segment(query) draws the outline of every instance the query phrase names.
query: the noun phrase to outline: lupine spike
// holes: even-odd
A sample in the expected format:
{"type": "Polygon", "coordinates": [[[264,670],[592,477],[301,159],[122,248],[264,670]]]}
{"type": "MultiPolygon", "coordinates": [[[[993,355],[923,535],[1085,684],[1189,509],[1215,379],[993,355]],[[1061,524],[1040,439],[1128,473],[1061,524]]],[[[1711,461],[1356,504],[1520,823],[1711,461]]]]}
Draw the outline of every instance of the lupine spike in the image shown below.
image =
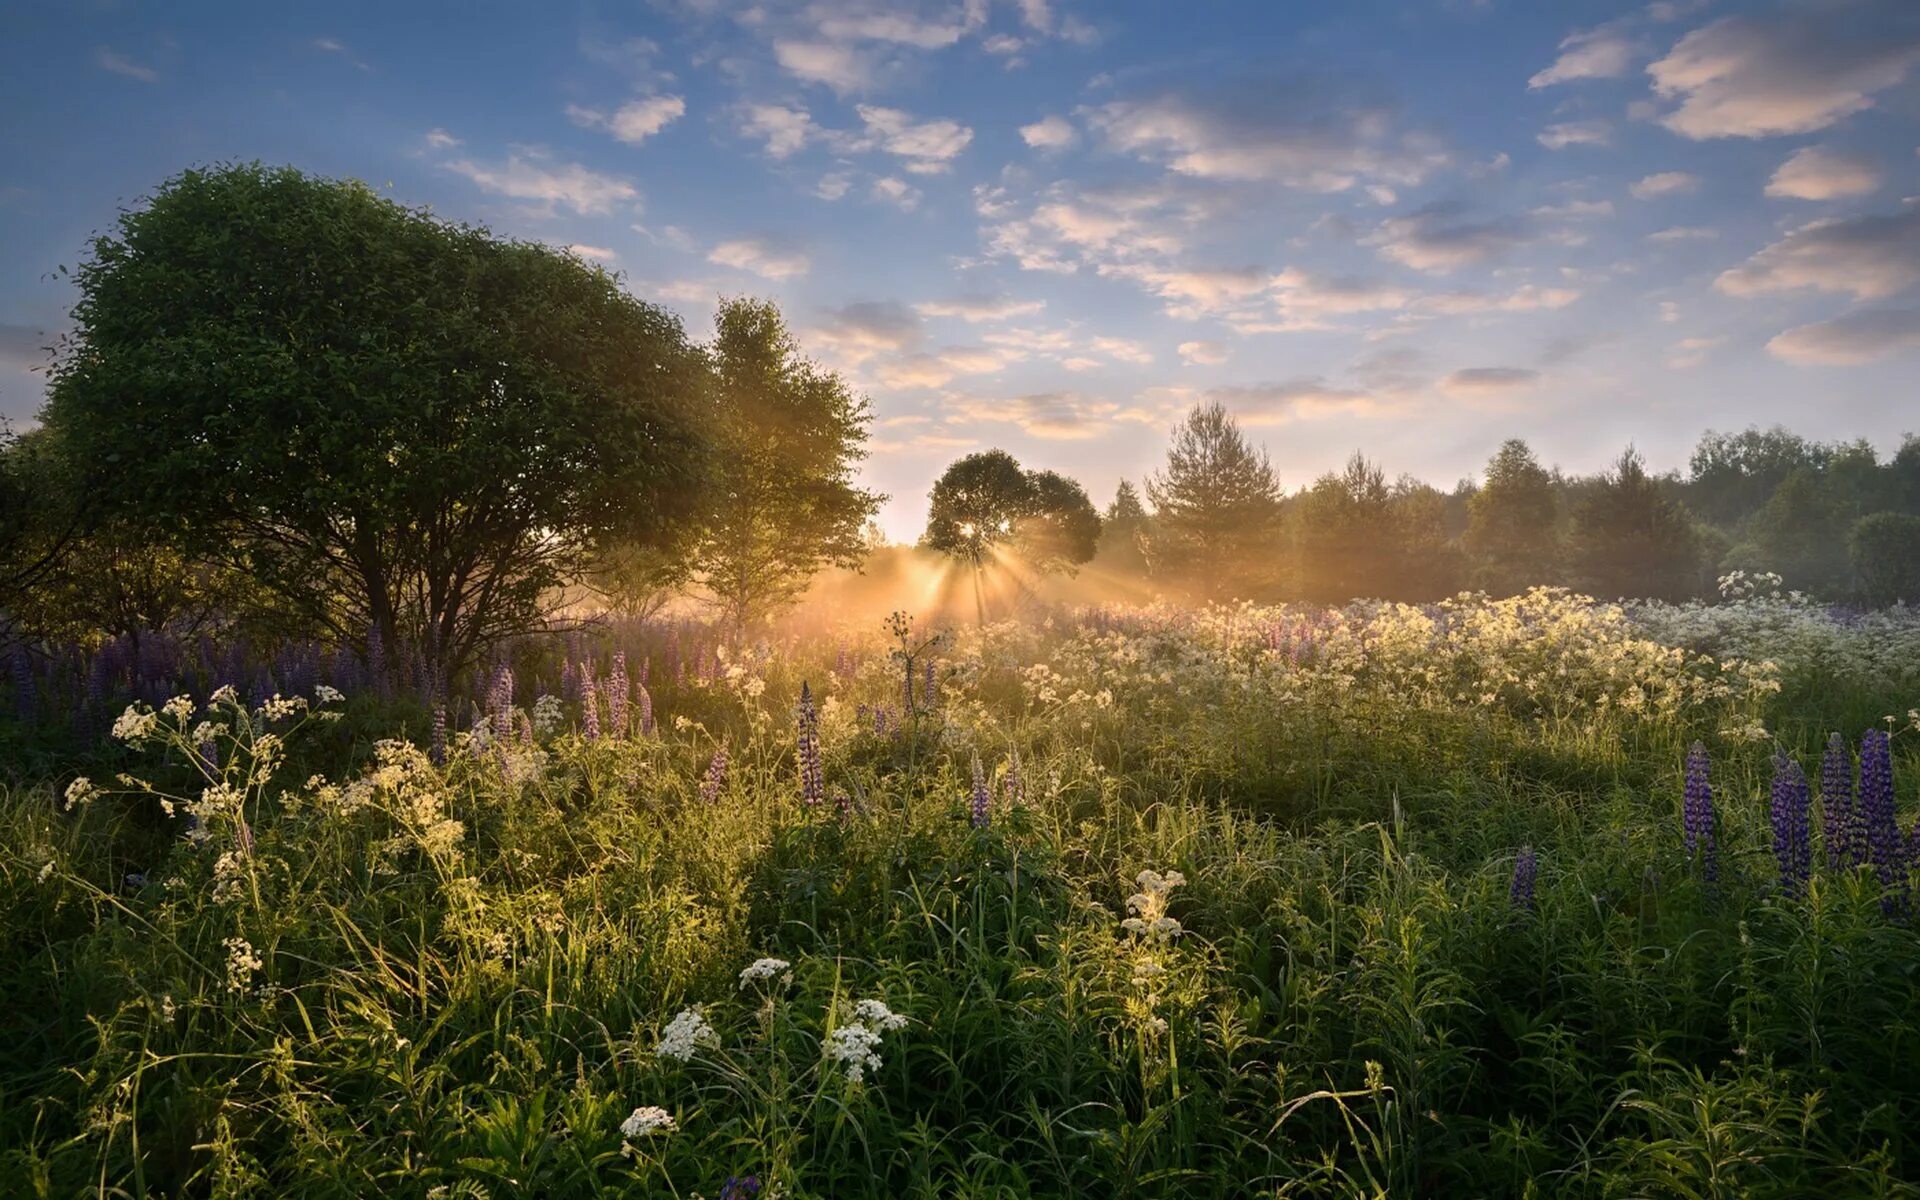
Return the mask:
{"type": "MultiPolygon", "coordinates": [[[[640,682],[637,686],[636,702],[638,711],[639,731],[642,736],[651,736],[656,728],[651,694],[644,682],[640,682]]],[[[642,677],[646,673],[643,666],[642,677]]]]}
{"type": "Polygon", "coordinates": [[[435,766],[442,767],[446,766],[447,756],[448,724],[445,706],[436,706],[433,712],[431,739],[429,756],[435,766]]]}
{"type": "Polygon", "coordinates": [[[1700,861],[1704,878],[1710,882],[1717,880],[1717,862],[1713,797],[1710,779],[1710,759],[1703,743],[1696,741],[1689,751],[1686,766],[1683,813],[1683,832],[1685,848],[1689,857],[1700,861]]]}
{"type": "Polygon", "coordinates": [[[1015,747],[1002,781],[1002,790],[1006,805],[1010,809],[1023,806],[1026,799],[1026,788],[1024,778],[1021,772],[1018,751],[1015,747]]]}
{"type": "Polygon", "coordinates": [[[624,651],[616,651],[613,657],[613,664],[606,681],[605,688],[608,698],[610,735],[617,738],[624,738],[629,730],[627,720],[630,688],[626,668],[626,657],[624,651]]]}
{"type": "Polygon", "coordinates": [[[984,828],[989,824],[990,814],[991,794],[979,754],[975,752],[972,756],[971,768],[972,776],[972,785],[970,807],[971,822],[975,828],[984,828]]]}
{"type": "Polygon", "coordinates": [[[825,799],[824,778],[820,754],[817,712],[808,683],[803,681],[797,712],[797,760],[800,776],[802,802],[810,808],[819,804],[825,799]]]}
{"type": "Polygon", "coordinates": [[[1515,911],[1531,911],[1534,907],[1538,860],[1534,848],[1529,845],[1521,848],[1516,856],[1509,889],[1510,905],[1515,911]]]}
{"type": "Polygon", "coordinates": [[[1866,858],[1872,865],[1883,887],[1891,889],[1904,880],[1906,862],[1896,816],[1889,733],[1874,728],[1863,735],[1860,756],[1860,784],[1857,816],[1864,835],[1866,858]]]}
{"type": "Polygon", "coordinates": [[[1789,895],[1799,895],[1805,890],[1811,870],[1810,813],[1810,791],[1808,781],[1798,762],[1784,754],[1776,754],[1774,764],[1770,810],[1775,853],[1783,892],[1789,895]]]}
{"type": "Polygon", "coordinates": [[[514,734],[513,717],[514,677],[510,667],[503,662],[496,671],[489,698],[489,706],[493,722],[496,741],[503,744],[510,742],[514,734]]]}
{"type": "Polygon", "coordinates": [[[1850,752],[1840,733],[1832,732],[1829,738],[1821,768],[1821,793],[1827,864],[1830,870],[1846,871],[1858,864],[1855,840],[1856,829],[1853,768],[1850,752]]]}
{"type": "Polygon", "coordinates": [[[715,803],[726,783],[728,771],[728,757],[725,747],[720,747],[710,762],[700,790],[700,797],[703,803],[710,804],[715,803]]]}

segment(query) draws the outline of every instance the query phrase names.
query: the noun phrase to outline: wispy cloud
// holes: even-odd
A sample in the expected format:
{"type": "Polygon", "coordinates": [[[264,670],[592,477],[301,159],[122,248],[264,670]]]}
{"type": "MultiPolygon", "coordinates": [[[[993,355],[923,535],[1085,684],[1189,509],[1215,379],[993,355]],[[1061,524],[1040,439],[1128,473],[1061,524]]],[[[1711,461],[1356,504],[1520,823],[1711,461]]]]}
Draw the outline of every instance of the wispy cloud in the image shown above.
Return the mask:
{"type": "Polygon", "coordinates": [[[512,154],[504,163],[459,159],[442,164],[445,169],[466,178],[486,192],[537,204],[534,212],[550,214],[555,208],[565,208],[581,215],[606,215],[618,208],[635,206],[641,197],[638,188],[624,178],[595,171],[576,163],[555,162],[532,154],[512,154]]]}
{"type": "Polygon", "coordinates": [[[96,49],[95,60],[97,66],[106,71],[146,83],[156,83],[159,78],[158,72],[107,46],[102,46],[96,49]]]}

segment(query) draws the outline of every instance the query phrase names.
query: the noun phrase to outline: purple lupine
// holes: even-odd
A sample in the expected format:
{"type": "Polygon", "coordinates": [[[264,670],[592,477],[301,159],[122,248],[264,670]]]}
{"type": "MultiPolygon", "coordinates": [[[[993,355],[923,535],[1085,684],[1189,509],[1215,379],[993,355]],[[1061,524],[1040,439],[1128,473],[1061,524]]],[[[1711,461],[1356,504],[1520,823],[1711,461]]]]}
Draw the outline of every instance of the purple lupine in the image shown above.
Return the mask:
{"type": "Polygon", "coordinates": [[[11,667],[16,713],[22,726],[33,725],[36,714],[35,682],[28,652],[24,646],[15,646],[11,656],[11,667]]]}
{"type": "Polygon", "coordinates": [[[510,667],[504,662],[496,669],[488,696],[488,708],[492,718],[495,740],[503,744],[510,742],[513,736],[513,715],[514,677],[510,667]]]}
{"type": "Polygon", "coordinates": [[[1521,848],[1516,856],[1509,888],[1510,906],[1517,911],[1529,911],[1534,908],[1538,861],[1536,851],[1529,845],[1521,848]]]}
{"type": "Polygon", "coordinates": [[[1866,860],[1873,865],[1883,887],[1892,887],[1904,873],[1905,861],[1896,816],[1889,733],[1875,729],[1863,734],[1860,755],[1860,780],[1857,819],[1864,835],[1866,860]]]}
{"type": "Polygon", "coordinates": [[[874,707],[872,715],[873,727],[873,733],[877,736],[886,736],[890,730],[890,711],[885,705],[879,705],[874,707]]]}
{"type": "Polygon", "coordinates": [[[579,697],[579,689],[578,682],[571,659],[563,659],[561,668],[560,687],[563,700],[572,701],[577,701],[579,697]]]}
{"type": "Polygon", "coordinates": [[[850,679],[853,673],[852,657],[846,640],[843,636],[838,642],[834,672],[835,676],[843,681],[850,679]]]}
{"type": "Polygon", "coordinates": [[[972,757],[971,769],[972,775],[972,785],[970,807],[971,822],[975,828],[984,828],[989,824],[990,814],[991,794],[979,754],[975,752],[972,757]]]}
{"type": "Polygon", "coordinates": [[[1848,871],[1860,861],[1856,836],[1857,827],[1852,758],[1845,741],[1839,732],[1832,732],[1829,738],[1821,768],[1821,793],[1826,860],[1830,870],[1848,871]]]}
{"type": "Polygon", "coordinates": [[[719,1194],[719,1200],[755,1200],[759,1193],[761,1186],[757,1176],[749,1175],[743,1177],[731,1176],[725,1181],[719,1194]]]}
{"type": "MultiPolygon", "coordinates": [[[[651,694],[644,682],[639,682],[637,686],[636,700],[638,715],[639,731],[642,736],[651,736],[656,728],[651,694]]],[[[642,677],[646,673],[643,665],[642,677]]]]}
{"type": "Polygon", "coordinates": [[[430,759],[436,767],[445,767],[447,760],[447,748],[448,730],[447,713],[444,706],[436,706],[433,711],[430,750],[430,759]]]}
{"type": "Polygon", "coordinates": [[[728,771],[728,756],[725,748],[721,747],[716,751],[705,774],[700,791],[700,798],[704,803],[711,804],[717,801],[726,783],[728,771]]]}
{"type": "Polygon", "coordinates": [[[583,659],[578,670],[578,684],[581,696],[583,735],[591,742],[600,737],[600,725],[598,707],[598,690],[594,680],[594,667],[591,659],[583,659]]]}
{"type": "Polygon", "coordinates": [[[623,738],[628,732],[627,720],[630,691],[624,651],[616,651],[613,657],[613,664],[605,683],[605,689],[608,699],[610,734],[616,738],[623,738]]]}
{"type": "Polygon", "coordinates": [[[1013,753],[1002,780],[1002,791],[1006,807],[1011,809],[1023,806],[1026,799],[1026,788],[1024,778],[1021,772],[1017,749],[1013,753]]]}
{"type": "Polygon", "coordinates": [[[930,710],[938,703],[936,664],[930,657],[925,664],[922,692],[922,698],[926,707],[930,710]]]}
{"type": "Polygon", "coordinates": [[[1696,741],[1690,749],[1686,763],[1683,814],[1683,830],[1685,849],[1690,858],[1699,857],[1704,877],[1711,883],[1717,878],[1717,862],[1714,823],[1713,795],[1710,780],[1710,759],[1703,743],[1696,741]]]}
{"type": "Polygon", "coordinates": [[[844,825],[851,819],[853,802],[849,792],[843,787],[835,786],[831,792],[831,796],[839,822],[844,825]]]}
{"type": "Polygon", "coordinates": [[[817,711],[808,684],[803,681],[797,712],[797,760],[800,778],[802,803],[810,808],[824,801],[824,778],[820,754],[817,711]]]}
{"type": "Polygon", "coordinates": [[[1788,895],[1800,895],[1806,887],[1811,869],[1810,818],[1810,790],[1808,781],[1798,762],[1784,754],[1775,754],[1770,812],[1775,852],[1782,890],[1788,895]]]}

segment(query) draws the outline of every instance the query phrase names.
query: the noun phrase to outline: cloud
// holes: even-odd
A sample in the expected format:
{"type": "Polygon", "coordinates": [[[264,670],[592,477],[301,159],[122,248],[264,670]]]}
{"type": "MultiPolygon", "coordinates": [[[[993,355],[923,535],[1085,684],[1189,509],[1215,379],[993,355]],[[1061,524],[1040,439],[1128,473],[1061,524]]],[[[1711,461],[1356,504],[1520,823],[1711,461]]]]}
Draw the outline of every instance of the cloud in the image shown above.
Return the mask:
{"type": "Polygon", "coordinates": [[[1410,214],[1385,221],[1363,244],[1374,246],[1379,256],[1422,271],[1442,273],[1466,266],[1482,264],[1525,242],[1525,231],[1512,219],[1468,220],[1456,204],[1431,204],[1410,214]]]}
{"type": "Polygon", "coordinates": [[[834,41],[870,41],[910,46],[921,50],[944,49],[980,28],[985,18],[985,5],[968,3],[957,7],[941,6],[938,16],[923,16],[915,4],[887,3],[876,0],[817,0],[806,9],[820,35],[834,41]]]}
{"type": "Polygon", "coordinates": [[[1167,92],[1147,98],[1122,100],[1078,110],[1109,147],[1191,177],[1224,181],[1269,182],[1309,191],[1335,194],[1367,181],[1415,185],[1449,158],[1431,137],[1397,130],[1394,113],[1386,105],[1342,102],[1303,86],[1262,85],[1224,88],[1204,95],[1167,92]]]}
{"type": "Polygon", "coordinates": [[[896,177],[889,176],[876,179],[871,186],[870,195],[874,200],[890,203],[905,211],[914,211],[922,197],[922,192],[896,177]]]}
{"type": "Polygon", "coordinates": [[[1225,405],[1244,426],[1265,426],[1338,416],[1377,416],[1387,408],[1378,398],[1366,391],[1329,386],[1318,378],[1304,377],[1286,381],[1215,387],[1204,392],[1204,399],[1225,405]]]}
{"type": "Polygon", "coordinates": [[[1773,356],[1796,365],[1859,365],[1883,359],[1905,350],[1920,348],[1920,309],[1866,309],[1831,320],[1792,328],[1771,339],[1766,347],[1773,356]]]}
{"type": "Polygon", "coordinates": [[[462,140],[454,136],[443,128],[435,127],[426,133],[423,140],[429,149],[438,150],[456,148],[464,144],[462,140]]]}
{"type": "Polygon", "coordinates": [[[1877,190],[1881,182],[1881,171],[1873,160],[1816,146],[1799,149],[1777,169],[1766,186],[1765,193],[1769,197],[1820,201],[1865,195],[1877,190]]]}
{"type": "Polygon", "coordinates": [[[1665,56],[1647,67],[1656,94],[1679,105],[1660,119],[1667,128],[1688,138],[1755,137],[1813,132],[1872,106],[1874,94],[1900,84],[1920,57],[1920,35],[1909,7],[1903,20],[1878,21],[1895,13],[1896,5],[1862,5],[1851,15],[1830,5],[1818,12],[1768,19],[1744,16],[1723,18],[1685,35],[1665,56]]]}
{"type": "Polygon", "coordinates": [[[352,54],[348,46],[338,38],[330,37],[316,37],[310,43],[313,49],[323,53],[338,55],[357,69],[363,71],[372,71],[370,65],[352,54]]]}
{"type": "Polygon", "coordinates": [[[1153,355],[1141,343],[1128,339],[1106,336],[1094,336],[1091,341],[1091,346],[1095,351],[1115,360],[1137,365],[1149,364],[1154,360],[1153,355]]]}
{"type": "Polygon", "coordinates": [[[780,280],[803,275],[810,269],[810,259],[806,254],[774,238],[743,238],[721,242],[708,254],[708,262],[753,273],[772,280],[780,280]]]}
{"type": "Polygon", "coordinates": [[[810,115],[806,110],[775,104],[754,104],[745,106],[737,115],[737,128],[743,135],[763,140],[765,152],[776,159],[788,157],[803,147],[814,130],[810,115]]]}
{"type": "Polygon", "coordinates": [[[928,174],[944,172],[972,140],[973,131],[968,127],[946,118],[919,122],[903,110],[860,104],[856,109],[868,132],[885,152],[907,159],[906,169],[911,172],[928,174]]]}
{"type": "Polygon", "coordinates": [[[958,397],[950,399],[949,406],[957,417],[968,421],[1014,424],[1031,437],[1053,440],[1081,440],[1096,437],[1110,429],[1114,420],[1143,419],[1147,414],[1126,412],[1118,403],[1066,391],[1023,394],[1006,398],[958,397]]]}
{"type": "Polygon", "coordinates": [[[1678,226],[1667,228],[1647,235],[1647,240],[1658,242],[1672,242],[1690,240],[1706,240],[1717,239],[1720,235],[1718,230],[1710,227],[1688,226],[1678,226]]]}
{"type": "Polygon", "coordinates": [[[814,188],[812,194],[824,200],[835,201],[843,197],[851,189],[851,180],[845,173],[835,172],[822,176],[814,188]]]}
{"type": "Polygon", "coordinates": [[[1015,317],[1034,315],[1045,308],[1045,300],[1016,300],[1010,297],[964,297],[957,299],[921,302],[915,305],[915,311],[923,316],[936,317],[954,317],[970,323],[1001,321],[1015,317]]]}
{"type": "Polygon", "coordinates": [[[920,322],[913,311],[898,302],[888,301],[857,302],[831,311],[824,322],[808,331],[808,342],[828,346],[836,359],[851,369],[880,354],[899,352],[917,344],[923,333],[920,322]]]}
{"type": "Polygon", "coordinates": [[[109,47],[102,46],[96,49],[95,59],[97,66],[106,71],[147,83],[157,82],[159,78],[158,72],[152,68],[141,64],[109,47]]]}
{"type": "Polygon", "coordinates": [[[1023,356],[1017,352],[986,346],[949,346],[936,351],[911,354],[880,365],[879,380],[887,387],[908,389],[941,387],[960,375],[993,374],[1023,356]]]}
{"type": "Polygon", "coordinates": [[[565,247],[567,251],[582,258],[598,261],[607,262],[616,260],[620,257],[615,250],[582,243],[573,243],[565,247]]]}
{"type": "Polygon", "coordinates": [[[1647,175],[1629,186],[1629,192],[1635,199],[1646,200],[1673,195],[1690,194],[1698,190],[1701,181],[1699,176],[1690,172],[1678,171],[1667,171],[1647,175]]]}
{"type": "Polygon", "coordinates": [[[1564,308],[1579,300],[1582,293],[1576,289],[1543,287],[1529,283],[1506,295],[1497,296],[1468,292],[1439,293],[1419,298],[1415,305],[1416,310],[1447,316],[1468,315],[1490,312],[1526,312],[1564,308]]]}
{"type": "Polygon", "coordinates": [[[641,196],[636,186],[622,178],[597,172],[575,163],[549,163],[544,157],[529,153],[511,155],[504,164],[461,159],[444,163],[444,168],[467,178],[484,191],[515,199],[540,202],[549,212],[555,206],[566,207],[581,215],[605,215],[617,205],[637,202],[641,196]]]}
{"type": "Polygon", "coordinates": [[[1441,380],[1439,386],[1442,392],[1453,398],[1471,400],[1500,399],[1531,389],[1541,381],[1541,373],[1531,369],[1508,367],[1475,367],[1455,370],[1441,380]]]}
{"type": "Polygon", "coordinates": [[[1531,90],[1558,84],[1587,79],[1617,78],[1626,74],[1630,68],[1635,49],[1633,42],[1621,29],[1617,22],[1570,34],[1559,43],[1560,55],[1553,64],[1532,76],[1527,83],[1531,90]]]}
{"type": "Polygon", "coordinates": [[[1077,140],[1077,131],[1071,122],[1058,115],[1049,115],[1032,124],[1021,126],[1019,131],[1025,143],[1030,147],[1046,151],[1065,149],[1077,140]]]}
{"type": "Polygon", "coordinates": [[[1615,211],[1613,204],[1606,200],[1592,201],[1574,200],[1559,204],[1538,207],[1532,210],[1531,215],[1547,220],[1578,220],[1611,217],[1615,211]]]}
{"type": "Polygon", "coordinates": [[[872,85],[874,77],[874,65],[847,44],[818,41],[779,40],[774,43],[775,58],[779,65],[797,78],[806,82],[822,84],[841,94],[862,90],[872,85]]]}
{"type": "Polygon", "coordinates": [[[1920,283],[1920,204],[1894,214],[1826,219],[1804,225],[1752,256],[1745,264],[1719,274],[1714,284],[1725,294],[1747,297],[1803,288],[1850,294],[1858,300],[1883,299],[1920,283]]]}
{"type": "Polygon", "coordinates": [[[1547,149],[1558,150],[1574,146],[1605,146],[1611,144],[1612,128],[1607,122],[1598,120],[1587,120],[1557,123],[1548,126],[1537,135],[1536,140],[1547,149]]]}
{"type": "Polygon", "coordinates": [[[610,113],[570,105],[566,111],[570,120],[580,126],[607,129],[617,140],[630,145],[639,145],[685,114],[686,108],[683,98],[676,95],[654,95],[633,100],[610,113]]]}
{"type": "Polygon", "coordinates": [[[1679,341],[1670,348],[1664,360],[1669,369],[1691,369],[1704,364],[1710,356],[1711,351],[1724,343],[1725,338],[1713,338],[1691,337],[1679,341]]]}
{"type": "Polygon", "coordinates": [[[1183,362],[1189,365],[1219,365],[1227,359],[1229,352],[1225,344],[1208,340],[1196,340],[1179,343],[1178,352],[1183,362]]]}

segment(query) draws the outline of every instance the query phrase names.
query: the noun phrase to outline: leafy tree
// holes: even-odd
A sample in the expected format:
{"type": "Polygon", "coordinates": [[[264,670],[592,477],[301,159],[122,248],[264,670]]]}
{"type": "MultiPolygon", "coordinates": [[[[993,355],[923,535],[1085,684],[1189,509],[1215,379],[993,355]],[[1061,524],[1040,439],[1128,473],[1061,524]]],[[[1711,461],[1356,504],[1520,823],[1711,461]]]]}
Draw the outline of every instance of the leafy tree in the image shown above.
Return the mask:
{"type": "Polygon", "coordinates": [[[1541,467],[1524,440],[1508,439],[1490,460],[1483,484],[1469,502],[1469,522],[1462,541],[1471,558],[1475,584],[1498,595],[1514,594],[1532,586],[1555,582],[1559,576],[1558,504],[1552,475],[1541,467]]]}
{"type": "Polygon", "coordinates": [[[0,649],[20,635],[21,606],[30,604],[38,588],[67,561],[81,529],[83,489],[77,487],[67,459],[56,451],[51,434],[42,428],[20,437],[0,426],[0,649]]]}
{"type": "Polygon", "coordinates": [[[1303,598],[1326,603],[1342,603],[1361,597],[1408,601],[1436,599],[1451,592],[1457,580],[1457,557],[1445,533],[1445,496],[1406,476],[1389,486],[1381,469],[1356,451],[1342,472],[1325,474],[1291,506],[1297,556],[1296,589],[1303,598]]]}
{"type": "Polygon", "coordinates": [[[1691,516],[1646,473],[1641,456],[1630,445],[1596,482],[1574,513],[1569,549],[1574,584],[1598,596],[1678,600],[1694,593],[1699,581],[1700,541],[1691,516]]]}
{"type": "Polygon", "coordinates": [[[1130,481],[1123,479],[1118,484],[1114,497],[1103,515],[1097,555],[1111,569],[1124,574],[1144,574],[1147,566],[1143,545],[1150,536],[1151,520],[1142,503],[1138,491],[1130,481]]]}
{"type": "Polygon", "coordinates": [[[1777,426],[1765,431],[1753,427],[1739,433],[1705,432],[1691,457],[1686,502],[1707,520],[1728,526],[1737,525],[1759,509],[1790,474],[1801,469],[1817,469],[1823,466],[1830,450],[1777,426]]]}
{"type": "Polygon", "coordinates": [[[1155,510],[1154,531],[1147,545],[1148,562],[1156,575],[1214,601],[1270,588],[1277,573],[1275,563],[1281,512],[1281,490],[1266,454],[1249,443],[1223,405],[1215,402],[1195,406],[1175,429],[1165,468],[1147,479],[1147,493],[1155,510]]]}
{"type": "Polygon", "coordinates": [[[602,544],[662,544],[701,512],[710,462],[705,365],[673,316],[626,295],[609,275],[544,246],[496,239],[482,229],[444,223],[381,198],[365,185],[254,165],[184,171],[95,242],[79,273],[74,347],[54,368],[45,418],[84,467],[86,488],[113,514],[186,551],[224,560],[341,640],[414,645],[440,676],[471,662],[489,643],[533,625],[602,544]]]}
{"type": "Polygon", "coordinates": [[[1910,605],[1920,604],[1920,516],[1890,512],[1882,512],[1863,517],[1853,525],[1848,538],[1848,549],[1861,598],[1873,605],[1883,606],[1902,601],[1910,605]]]}
{"type": "Polygon", "coordinates": [[[701,580],[720,612],[738,630],[760,621],[796,601],[817,572],[830,565],[857,568],[868,551],[863,531],[883,498],[853,486],[854,469],[862,457],[869,410],[840,377],[803,358],[778,309],[769,302],[735,298],[720,305],[711,355],[724,418],[721,440],[725,451],[718,500],[696,560],[701,580]]]}
{"type": "Polygon", "coordinates": [[[1828,492],[1816,470],[1805,466],[1789,474],[1746,525],[1739,540],[1726,555],[1724,567],[1778,573],[1788,588],[1831,597],[1842,595],[1849,590],[1851,567],[1848,555],[1849,516],[1828,492]]]}
{"type": "Polygon", "coordinates": [[[1100,517],[1078,483],[1050,471],[1027,472],[1011,455],[996,449],[968,455],[952,463],[933,486],[923,545],[979,568],[995,560],[1002,546],[1035,572],[1069,571],[1093,558],[1100,534],[1100,517]]]}

